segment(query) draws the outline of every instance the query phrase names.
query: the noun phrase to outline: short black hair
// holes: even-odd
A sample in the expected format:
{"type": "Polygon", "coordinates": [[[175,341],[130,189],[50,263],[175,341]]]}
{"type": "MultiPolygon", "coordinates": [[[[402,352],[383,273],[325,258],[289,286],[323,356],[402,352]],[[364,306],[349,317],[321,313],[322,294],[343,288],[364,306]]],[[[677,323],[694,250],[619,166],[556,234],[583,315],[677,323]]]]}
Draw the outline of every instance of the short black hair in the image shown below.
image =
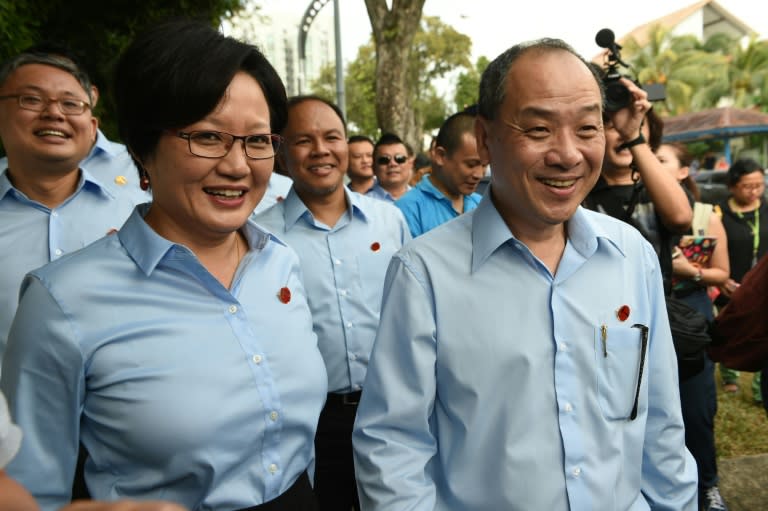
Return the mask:
{"type": "Polygon", "coordinates": [[[46,45],[41,44],[30,47],[7,60],[0,67],[0,87],[4,84],[10,75],[19,68],[25,65],[36,64],[51,66],[69,73],[76,79],[87,95],[89,102],[93,107],[93,94],[91,78],[74,55],[63,47],[46,45]]]}
{"type": "Polygon", "coordinates": [[[402,144],[408,151],[408,147],[405,143],[399,136],[391,132],[387,132],[382,134],[375,144],[374,147],[374,154],[375,156],[378,150],[381,146],[383,146],[402,144]]]}
{"type": "Polygon", "coordinates": [[[442,147],[446,152],[448,156],[452,155],[461,145],[464,134],[469,133],[474,138],[475,134],[474,129],[476,115],[461,111],[450,116],[444,121],[436,137],[436,147],[442,147]]]}
{"type": "Polygon", "coordinates": [[[506,84],[511,66],[520,56],[532,50],[547,51],[565,51],[579,59],[589,70],[593,76],[600,90],[601,96],[604,102],[604,91],[599,73],[595,66],[589,63],[568,44],[559,39],[549,38],[544,38],[537,40],[521,43],[511,47],[493,60],[482,74],[479,89],[479,100],[477,106],[477,114],[489,120],[495,119],[499,109],[504,101],[506,93],[506,84]]]}
{"type": "Polygon", "coordinates": [[[120,57],[117,63],[113,84],[119,133],[137,161],[137,166],[154,151],[163,131],[189,125],[203,119],[218,105],[236,73],[242,71],[250,75],[259,83],[268,104],[272,132],[279,133],[284,127],[287,117],[287,99],[284,86],[277,72],[257,47],[223,35],[205,22],[188,19],[178,19],[159,23],[137,36],[120,57]]]}
{"type": "Polygon", "coordinates": [[[738,183],[742,176],[757,172],[763,173],[764,171],[763,167],[755,160],[751,158],[743,158],[737,160],[732,164],[727,172],[727,186],[733,186],[738,183]]]}
{"type": "MultiPolygon", "coordinates": [[[[289,98],[287,103],[288,111],[295,106],[308,101],[317,101],[331,108],[337,115],[341,121],[345,132],[347,127],[343,112],[341,110],[336,104],[320,96],[314,95],[296,95],[289,98]]],[[[279,133],[282,133],[285,127],[284,125],[279,133]]]]}
{"type": "Polygon", "coordinates": [[[369,137],[365,135],[353,135],[348,138],[348,144],[363,142],[367,142],[371,144],[372,146],[374,145],[374,141],[369,137]]]}
{"type": "Polygon", "coordinates": [[[646,113],[645,120],[649,128],[649,136],[648,143],[653,152],[656,152],[662,143],[664,123],[663,119],[652,108],[646,113]]]}

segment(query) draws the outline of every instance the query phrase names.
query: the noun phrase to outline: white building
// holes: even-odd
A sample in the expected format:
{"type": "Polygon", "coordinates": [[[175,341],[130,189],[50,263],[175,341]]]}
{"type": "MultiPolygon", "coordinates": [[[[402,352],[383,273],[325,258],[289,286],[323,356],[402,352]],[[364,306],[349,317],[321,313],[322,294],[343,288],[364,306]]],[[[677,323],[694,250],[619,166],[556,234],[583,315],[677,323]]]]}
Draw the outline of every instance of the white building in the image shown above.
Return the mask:
{"type": "Polygon", "coordinates": [[[299,58],[299,28],[306,10],[312,2],[308,0],[278,1],[260,1],[258,10],[248,9],[230,24],[226,24],[221,28],[228,34],[258,46],[274,66],[284,82],[289,96],[308,92],[310,84],[319,77],[320,72],[324,67],[335,64],[333,5],[330,4],[320,10],[312,22],[306,37],[304,75],[299,58]]]}

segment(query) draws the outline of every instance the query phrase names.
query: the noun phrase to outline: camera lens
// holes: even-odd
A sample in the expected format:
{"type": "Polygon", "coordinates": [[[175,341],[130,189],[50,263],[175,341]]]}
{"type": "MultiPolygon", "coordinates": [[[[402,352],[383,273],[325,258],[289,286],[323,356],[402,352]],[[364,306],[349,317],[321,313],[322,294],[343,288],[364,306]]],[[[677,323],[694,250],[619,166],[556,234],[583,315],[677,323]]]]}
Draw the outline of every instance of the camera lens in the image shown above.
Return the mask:
{"type": "Polygon", "coordinates": [[[605,110],[608,112],[615,112],[627,106],[630,102],[630,94],[628,89],[616,79],[610,81],[606,80],[605,83],[605,89],[606,99],[605,110]]]}

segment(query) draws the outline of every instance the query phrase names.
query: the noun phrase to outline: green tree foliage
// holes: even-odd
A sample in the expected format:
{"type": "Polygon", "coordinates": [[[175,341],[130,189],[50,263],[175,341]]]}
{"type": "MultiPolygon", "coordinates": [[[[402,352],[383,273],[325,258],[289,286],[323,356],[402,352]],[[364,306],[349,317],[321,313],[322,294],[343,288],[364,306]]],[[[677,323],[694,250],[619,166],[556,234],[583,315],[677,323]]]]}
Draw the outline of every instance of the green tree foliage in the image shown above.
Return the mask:
{"type": "Polygon", "coordinates": [[[759,41],[752,39],[745,47],[734,41],[729,52],[728,81],[730,88],[728,94],[733,100],[735,106],[739,107],[762,106],[764,110],[768,105],[768,40],[759,41]]]}
{"type": "Polygon", "coordinates": [[[242,9],[243,0],[148,0],[137,2],[130,0],[116,0],[108,2],[92,0],[0,0],[0,28],[4,36],[0,41],[0,59],[4,60],[33,44],[44,41],[51,41],[68,46],[78,55],[102,94],[96,114],[101,118],[101,126],[109,137],[116,137],[116,128],[112,117],[111,70],[117,58],[136,33],[155,22],[176,17],[190,17],[210,22],[214,26],[219,26],[221,20],[242,9]]]}
{"type": "Polygon", "coordinates": [[[660,113],[674,115],[706,107],[707,88],[718,87],[727,77],[727,59],[718,53],[707,51],[694,36],[673,36],[669,30],[658,25],[651,28],[648,43],[640,47],[634,39],[626,42],[623,56],[630,64],[640,83],[644,84],[655,83],[665,84],[666,90],[666,100],[656,107],[660,113]]]}
{"type": "MultiPolygon", "coordinates": [[[[346,99],[346,109],[349,135],[363,134],[375,139],[380,135],[376,114],[375,70],[376,66],[374,44],[371,42],[358,48],[357,58],[348,64],[344,78],[346,99]]],[[[322,97],[332,102],[336,102],[336,82],[334,66],[328,65],[322,69],[317,79],[310,85],[311,93],[322,97]]]]}
{"type": "MultiPolygon", "coordinates": [[[[625,43],[625,59],[631,64],[641,83],[656,82],[666,84],[667,100],[659,108],[662,114],[675,115],[728,105],[740,108],[758,108],[768,111],[768,41],[752,39],[745,44],[729,35],[722,33],[714,34],[702,42],[693,36],[673,36],[668,30],[657,26],[651,29],[649,43],[642,47],[632,40],[625,43]]],[[[699,155],[710,151],[721,152],[723,147],[723,140],[709,140],[690,144],[693,153],[699,155]]],[[[744,148],[760,148],[764,143],[764,136],[741,137],[744,148]]]]}
{"type": "Polygon", "coordinates": [[[752,39],[745,45],[735,38],[722,33],[714,34],[703,42],[691,35],[673,36],[668,29],[656,26],[651,29],[649,42],[641,47],[634,39],[625,43],[625,59],[631,64],[641,83],[662,83],[666,85],[667,97],[662,112],[673,115],[715,107],[724,102],[742,108],[760,106],[765,108],[768,95],[768,41],[752,39]]]}
{"type": "Polygon", "coordinates": [[[39,31],[40,19],[38,15],[38,2],[26,0],[0,0],[0,33],[4,37],[0,37],[0,56],[4,59],[15,53],[20,49],[31,45],[36,41],[39,31]]]}
{"type": "Polygon", "coordinates": [[[474,68],[460,74],[457,79],[457,83],[454,97],[454,101],[456,112],[478,102],[479,85],[482,74],[490,62],[485,56],[481,56],[477,61],[474,68]]]}
{"type": "MultiPolygon", "coordinates": [[[[383,101],[377,92],[377,82],[383,78],[377,74],[377,58],[376,46],[373,41],[360,47],[356,59],[348,64],[345,77],[346,109],[351,133],[361,133],[376,138],[384,131],[393,131],[410,143],[417,151],[422,148],[422,133],[439,128],[450,109],[436,89],[434,83],[445,78],[456,70],[470,68],[471,40],[451,27],[442,23],[438,18],[424,17],[413,37],[412,48],[408,65],[398,64],[405,70],[408,84],[405,94],[413,116],[413,138],[406,137],[407,130],[380,123],[377,107],[383,101]]],[[[324,68],[319,77],[311,86],[312,92],[330,100],[335,101],[335,76],[333,66],[324,68]]]]}

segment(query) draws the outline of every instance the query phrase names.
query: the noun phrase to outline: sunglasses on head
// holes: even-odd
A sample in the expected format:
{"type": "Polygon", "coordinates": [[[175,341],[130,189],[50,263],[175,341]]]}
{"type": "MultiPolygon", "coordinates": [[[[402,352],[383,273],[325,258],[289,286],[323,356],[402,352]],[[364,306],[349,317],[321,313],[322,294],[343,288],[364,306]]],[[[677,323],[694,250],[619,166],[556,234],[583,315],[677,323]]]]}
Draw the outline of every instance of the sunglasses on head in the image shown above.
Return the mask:
{"type": "MultiPolygon", "coordinates": [[[[380,165],[388,165],[392,159],[392,157],[388,155],[382,155],[377,158],[377,163],[380,165]]],[[[394,158],[395,163],[400,165],[404,164],[407,160],[407,156],[403,155],[395,155],[394,158]]]]}

